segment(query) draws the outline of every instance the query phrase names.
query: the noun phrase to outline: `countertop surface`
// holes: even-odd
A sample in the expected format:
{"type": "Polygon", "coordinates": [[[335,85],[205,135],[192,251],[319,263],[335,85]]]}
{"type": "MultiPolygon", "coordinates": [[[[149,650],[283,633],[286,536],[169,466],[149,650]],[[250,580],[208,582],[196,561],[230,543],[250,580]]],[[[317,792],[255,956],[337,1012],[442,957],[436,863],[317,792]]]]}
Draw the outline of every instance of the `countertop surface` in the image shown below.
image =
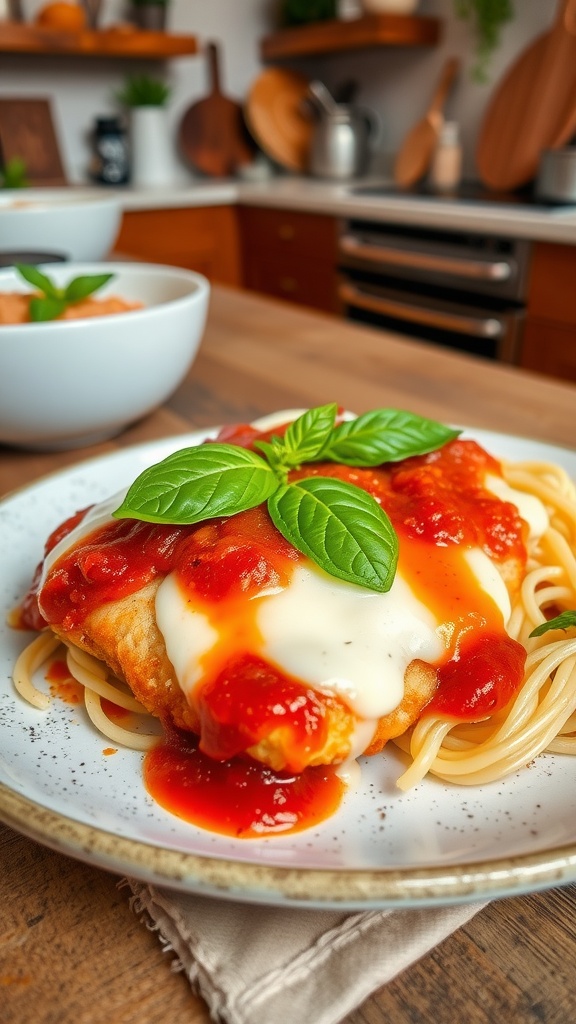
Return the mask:
{"type": "MultiPolygon", "coordinates": [[[[81,460],[200,427],[225,422],[245,422],[273,410],[307,406],[335,400],[358,412],[385,406],[404,408],[449,422],[530,437],[569,447],[575,444],[574,412],[576,388],[499,364],[493,364],[238,291],[214,287],[205,337],[196,361],[181,387],[166,405],[112,441],[87,449],[55,453],[22,452],[0,447],[0,493],[6,493],[81,460]]],[[[82,850],[76,859],[29,839],[4,824],[0,826],[0,1016],[4,1024],[124,1024],[209,1023],[208,1011],[201,999],[192,994],[184,974],[175,973],[157,938],[131,910],[118,876],[82,862],[82,850]]],[[[347,1024],[463,1024],[488,1024],[508,1020],[517,1024],[572,1024],[576,1017],[574,966],[576,955],[576,885],[565,884],[552,890],[492,900],[468,923],[376,993],[345,1019],[347,1024]]]]}
{"type": "Polygon", "coordinates": [[[576,244],[576,205],[545,207],[520,204],[512,206],[497,202],[492,203],[444,197],[384,196],[355,194],[356,189],[377,186],[390,187],[390,183],[382,180],[365,178],[351,183],[333,183],[309,178],[280,175],[263,181],[217,180],[198,179],[169,188],[141,189],[124,188],[115,190],[125,210],[138,210],[231,204],[235,203],[332,215],[340,217],[358,217],[377,221],[444,228],[571,244],[576,244]]]}

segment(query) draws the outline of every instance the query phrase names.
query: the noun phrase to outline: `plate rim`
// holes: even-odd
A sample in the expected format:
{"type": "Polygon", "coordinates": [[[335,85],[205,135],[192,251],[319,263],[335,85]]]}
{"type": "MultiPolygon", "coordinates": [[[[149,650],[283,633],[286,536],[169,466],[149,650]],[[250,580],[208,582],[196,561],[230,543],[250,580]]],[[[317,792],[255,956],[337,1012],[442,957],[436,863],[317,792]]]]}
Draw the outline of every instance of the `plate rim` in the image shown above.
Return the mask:
{"type": "MultiPolygon", "coordinates": [[[[536,851],[440,865],[399,868],[327,868],[274,865],[239,859],[231,855],[219,856],[175,850],[155,843],[116,834],[104,828],[78,821],[35,801],[0,780],[0,820],[23,835],[47,847],[104,870],[184,892],[225,899],[270,905],[346,910],[439,905],[517,895],[570,883],[576,879],[576,842],[536,851]]],[[[83,459],[47,473],[6,493],[0,501],[0,510],[10,501],[43,485],[102,464],[164,450],[170,452],[213,435],[220,429],[218,424],[158,438],[83,459]]],[[[484,428],[460,426],[464,434],[498,437],[511,442],[531,443],[576,458],[576,450],[566,445],[484,428]]]]}
{"type": "Polygon", "coordinates": [[[431,867],[362,869],[287,867],[179,851],[118,835],[101,828],[76,821],[40,804],[0,783],[0,819],[18,832],[50,848],[96,867],[183,892],[250,903],[345,910],[436,905],[443,905],[517,895],[570,883],[576,879],[576,843],[528,854],[431,867]]]}

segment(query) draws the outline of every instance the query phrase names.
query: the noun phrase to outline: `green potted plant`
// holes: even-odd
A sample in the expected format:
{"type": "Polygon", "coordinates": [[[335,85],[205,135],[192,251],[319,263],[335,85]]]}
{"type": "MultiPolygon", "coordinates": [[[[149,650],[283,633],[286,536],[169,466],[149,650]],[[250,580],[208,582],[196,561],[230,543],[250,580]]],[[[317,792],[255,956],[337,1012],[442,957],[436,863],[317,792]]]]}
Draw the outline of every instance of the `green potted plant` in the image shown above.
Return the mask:
{"type": "Polygon", "coordinates": [[[169,0],[131,0],[131,4],[133,9],[133,20],[141,29],[152,31],[164,31],[166,27],[167,11],[169,0]]]}
{"type": "Polygon", "coordinates": [[[171,88],[163,80],[144,74],[135,74],[127,77],[120,89],[116,94],[117,101],[123,106],[130,108],[146,106],[166,106],[171,94],[171,88]]]}
{"type": "Polygon", "coordinates": [[[454,0],[456,12],[458,16],[471,22],[476,38],[476,63],[473,69],[473,77],[480,82],[485,82],[488,78],[488,69],[491,58],[500,41],[501,30],[504,24],[512,19],[515,15],[513,0],[454,0]]]}
{"type": "Polygon", "coordinates": [[[301,25],[336,18],[337,14],[337,0],[283,0],[280,9],[281,24],[287,27],[301,25]]]}
{"type": "Polygon", "coordinates": [[[167,113],[167,107],[172,88],[162,80],[143,74],[128,76],[116,94],[116,101],[129,109],[129,119],[131,182],[135,187],[155,187],[173,183],[175,176],[175,146],[170,134],[167,113]]]}
{"type": "Polygon", "coordinates": [[[0,187],[5,188],[24,188],[28,186],[27,173],[27,169],[25,161],[18,157],[13,157],[7,161],[5,165],[0,168],[0,187]]]}

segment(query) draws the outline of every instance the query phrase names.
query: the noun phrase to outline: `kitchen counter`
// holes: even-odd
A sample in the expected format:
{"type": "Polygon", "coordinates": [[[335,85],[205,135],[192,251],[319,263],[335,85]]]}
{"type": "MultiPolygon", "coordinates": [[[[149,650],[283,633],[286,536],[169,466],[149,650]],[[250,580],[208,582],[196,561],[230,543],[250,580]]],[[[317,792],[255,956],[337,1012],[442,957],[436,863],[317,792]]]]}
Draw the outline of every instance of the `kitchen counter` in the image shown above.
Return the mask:
{"type": "Polygon", "coordinates": [[[377,221],[445,228],[576,245],[576,205],[542,208],[519,204],[517,208],[501,204],[444,198],[398,197],[378,197],[353,194],[355,188],[376,184],[385,185],[390,183],[368,178],[349,183],[336,183],[282,175],[264,181],[252,182],[233,180],[194,180],[188,185],[178,185],[173,188],[147,190],[127,188],[117,190],[125,210],[140,210],[237,204],[297,210],[343,217],[359,217],[377,221]]]}

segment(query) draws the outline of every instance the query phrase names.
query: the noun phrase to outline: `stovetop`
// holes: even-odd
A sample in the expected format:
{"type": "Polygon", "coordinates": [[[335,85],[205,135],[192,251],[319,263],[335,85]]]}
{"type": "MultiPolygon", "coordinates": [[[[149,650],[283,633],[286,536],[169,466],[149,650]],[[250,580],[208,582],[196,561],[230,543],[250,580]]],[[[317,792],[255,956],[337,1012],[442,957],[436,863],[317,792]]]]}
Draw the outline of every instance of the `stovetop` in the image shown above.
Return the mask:
{"type": "Polygon", "coordinates": [[[535,209],[560,211],[576,205],[575,203],[563,203],[542,198],[535,194],[533,185],[510,192],[502,192],[489,189],[479,182],[465,181],[452,191],[441,192],[426,183],[420,184],[412,188],[404,189],[392,185],[376,184],[352,187],[351,194],[384,198],[389,197],[432,200],[443,202],[461,201],[470,203],[487,204],[520,208],[528,206],[535,209]]]}

